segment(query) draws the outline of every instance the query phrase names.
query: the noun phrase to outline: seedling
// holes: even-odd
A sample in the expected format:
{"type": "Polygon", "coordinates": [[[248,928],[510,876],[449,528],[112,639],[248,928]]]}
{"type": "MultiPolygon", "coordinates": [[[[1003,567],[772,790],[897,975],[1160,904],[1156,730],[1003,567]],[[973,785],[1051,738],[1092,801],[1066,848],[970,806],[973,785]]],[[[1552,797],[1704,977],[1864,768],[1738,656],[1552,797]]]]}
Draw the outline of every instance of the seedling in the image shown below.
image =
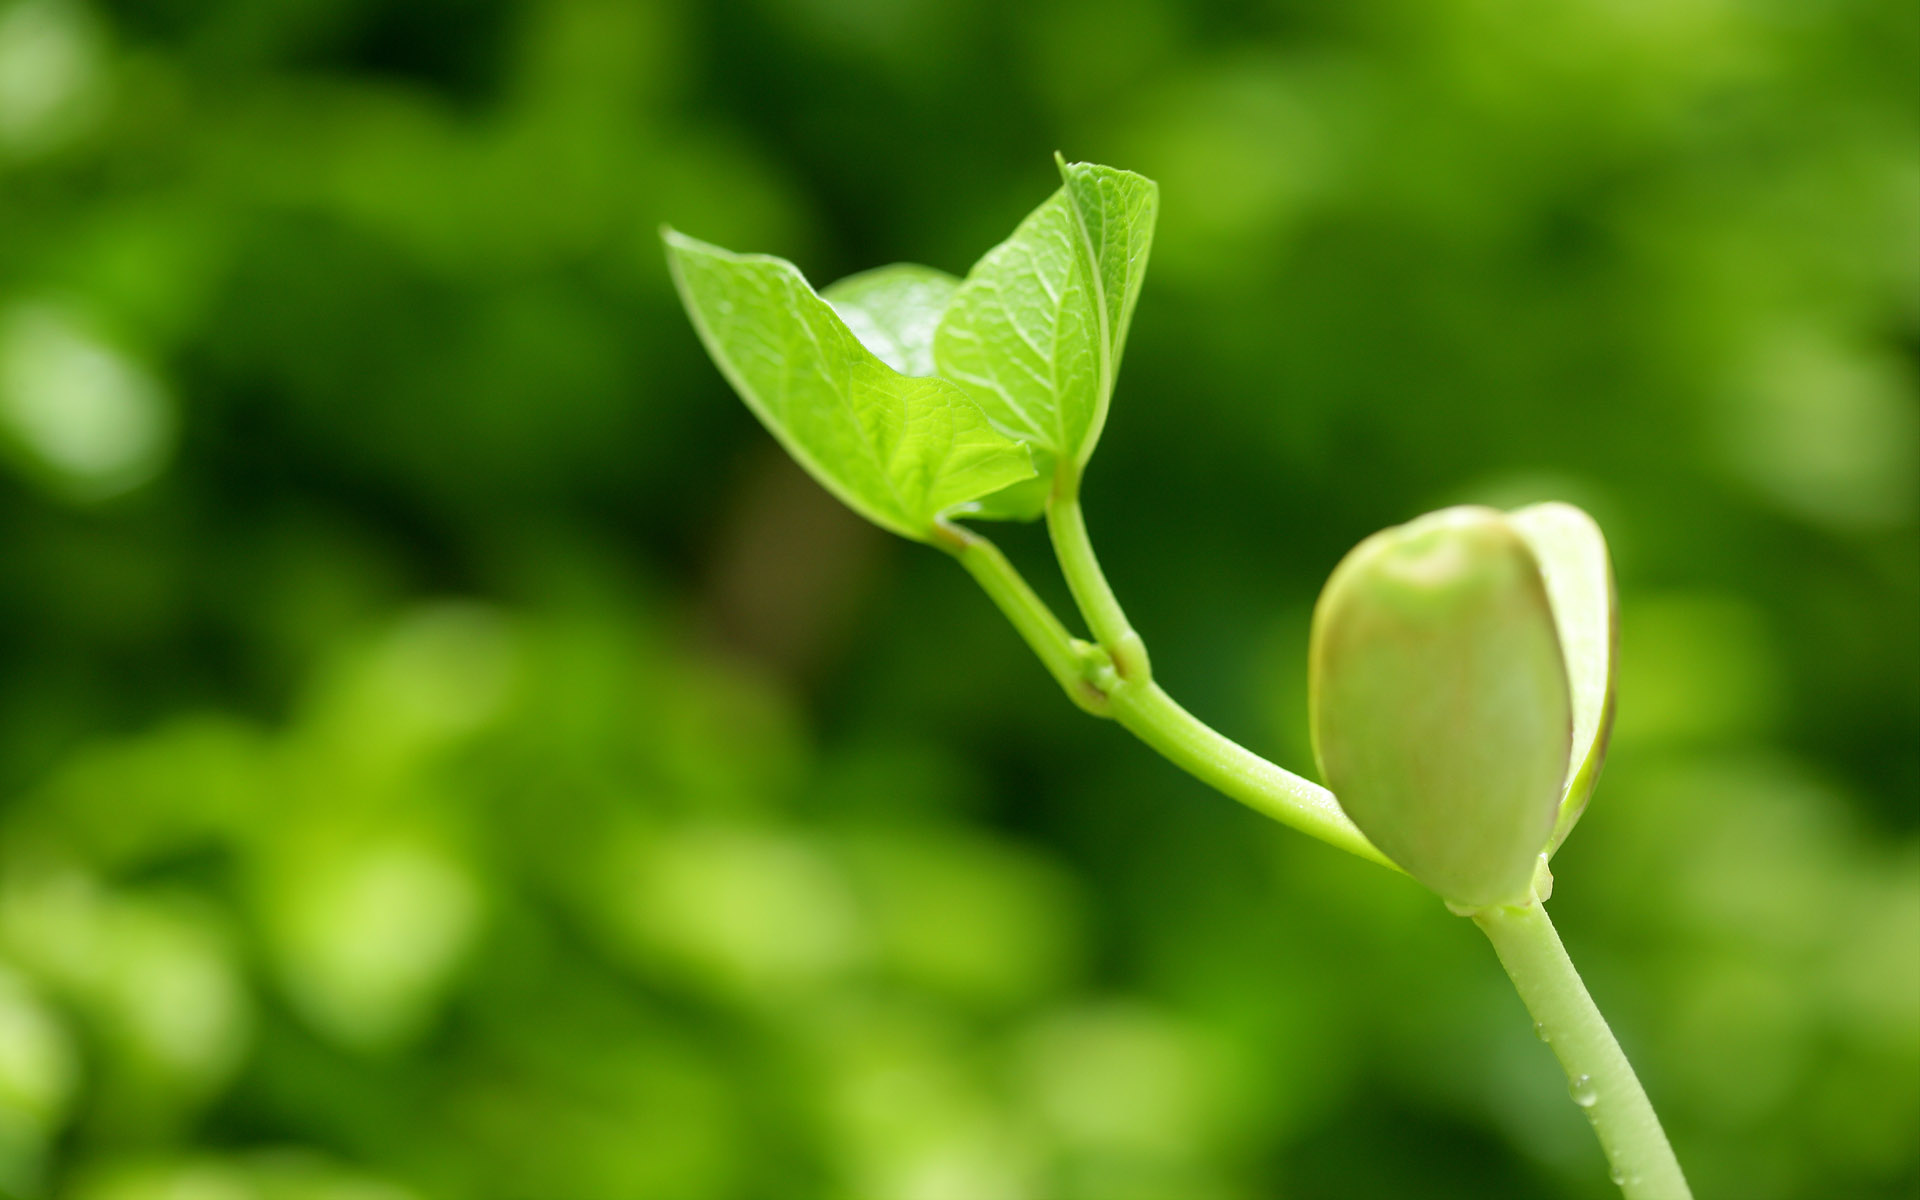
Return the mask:
{"type": "Polygon", "coordinates": [[[1079,484],[1103,428],[1154,232],[1158,187],[1136,173],[1059,160],[1062,186],[961,279],[906,263],[855,275],[817,293],[786,260],[733,253],[665,229],[669,267],[696,330],[721,372],[773,435],[827,489],[876,525],[948,552],[975,578],[1077,706],[1123,726],[1170,760],[1223,793],[1304,833],[1416,879],[1485,931],[1598,1135],[1629,1200],[1685,1199],[1690,1191],[1649,1101],[1547,918],[1548,861],[1582,813],[1603,760],[1614,707],[1615,603],[1606,544],[1595,522],[1574,507],[1551,503],[1504,514],[1480,507],[1445,510],[1367,538],[1334,570],[1315,611],[1309,660],[1314,749],[1331,792],[1246,750],[1192,716],[1154,682],[1148,653],[1099,568],[1080,509],[1079,484]],[[1042,519],[1090,639],[1075,638],[989,539],[962,521],[1042,519]]]}

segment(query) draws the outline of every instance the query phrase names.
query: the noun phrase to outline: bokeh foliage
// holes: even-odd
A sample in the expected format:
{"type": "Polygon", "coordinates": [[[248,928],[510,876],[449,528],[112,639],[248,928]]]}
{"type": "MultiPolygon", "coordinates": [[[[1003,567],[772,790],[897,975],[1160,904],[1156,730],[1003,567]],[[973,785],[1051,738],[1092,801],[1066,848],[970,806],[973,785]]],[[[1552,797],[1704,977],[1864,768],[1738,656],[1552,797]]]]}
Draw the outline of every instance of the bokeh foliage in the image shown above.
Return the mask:
{"type": "MultiPolygon", "coordinates": [[[[788,467],[710,367],[671,297],[655,226],[792,257],[818,282],[901,258],[959,272],[1052,189],[1053,149],[1159,179],[1161,228],[1087,505],[1095,537],[1170,690],[1226,731],[1304,771],[1306,618],[1325,572],[1366,533],[1445,503],[1571,499],[1599,516],[1615,550],[1624,619],[1621,717],[1606,779],[1557,865],[1556,919],[1645,1078],[1703,1197],[1911,1196],[1920,1176],[1920,560],[1920,124],[1913,105],[1920,18],[1900,0],[1290,2],[739,0],[0,0],[0,1191],[66,1200],[516,1200],[848,1197],[875,1200],[1202,1200],[1280,1196],[1606,1196],[1601,1157],[1484,944],[1420,890],[1243,813],[1070,707],[951,562],[866,529],[788,467]]],[[[1009,550],[1044,577],[1043,548],[1016,529],[1009,550]]]]}

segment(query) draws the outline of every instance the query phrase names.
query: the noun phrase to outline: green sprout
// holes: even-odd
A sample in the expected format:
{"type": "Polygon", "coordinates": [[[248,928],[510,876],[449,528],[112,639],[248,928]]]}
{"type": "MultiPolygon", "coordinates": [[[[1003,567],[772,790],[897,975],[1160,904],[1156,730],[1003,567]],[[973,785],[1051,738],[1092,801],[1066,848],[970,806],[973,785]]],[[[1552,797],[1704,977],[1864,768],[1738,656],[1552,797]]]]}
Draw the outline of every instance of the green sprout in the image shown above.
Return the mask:
{"type": "Polygon", "coordinates": [[[899,264],[855,275],[817,293],[788,261],[736,254],[665,229],[668,264],[700,339],[733,388],[794,458],[827,489],[878,526],[947,551],[976,579],[1077,706],[1119,723],[1178,766],[1232,798],[1326,843],[1411,876],[1484,931],[1569,1078],[1570,1094],[1590,1119],[1629,1200],[1674,1200],[1691,1194],[1648,1099],[1547,918],[1548,861],[1582,813],[1603,762],[1614,706],[1616,604],[1605,540],[1589,516],[1563,503],[1506,512],[1467,507],[1431,514],[1363,541],[1334,571],[1315,610],[1310,661],[1313,745],[1331,792],[1244,749],[1188,713],[1154,682],[1148,653],[1098,566],[1079,503],[1080,480],[1102,431],[1152,240],[1159,196],[1154,182],[1124,170],[1059,160],[1062,186],[960,280],[923,266],[899,264]],[[1041,519],[1091,639],[1075,637],[990,540],[961,521],[1041,519]]]}

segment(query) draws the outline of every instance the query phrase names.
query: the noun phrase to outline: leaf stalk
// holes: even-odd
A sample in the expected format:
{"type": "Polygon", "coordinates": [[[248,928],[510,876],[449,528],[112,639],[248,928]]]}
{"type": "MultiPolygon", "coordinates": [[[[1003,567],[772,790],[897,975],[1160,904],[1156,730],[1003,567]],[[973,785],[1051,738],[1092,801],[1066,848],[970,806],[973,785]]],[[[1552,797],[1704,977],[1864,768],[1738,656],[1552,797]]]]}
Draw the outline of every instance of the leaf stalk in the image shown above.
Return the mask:
{"type": "Polygon", "coordinates": [[[1142,684],[1152,681],[1151,665],[1143,639],[1132,627],[1105,576],[1093,550],[1078,497],[1078,478],[1063,463],[1045,512],[1049,533],[1066,582],[1093,636],[1110,657],[1121,680],[1142,684]]]}

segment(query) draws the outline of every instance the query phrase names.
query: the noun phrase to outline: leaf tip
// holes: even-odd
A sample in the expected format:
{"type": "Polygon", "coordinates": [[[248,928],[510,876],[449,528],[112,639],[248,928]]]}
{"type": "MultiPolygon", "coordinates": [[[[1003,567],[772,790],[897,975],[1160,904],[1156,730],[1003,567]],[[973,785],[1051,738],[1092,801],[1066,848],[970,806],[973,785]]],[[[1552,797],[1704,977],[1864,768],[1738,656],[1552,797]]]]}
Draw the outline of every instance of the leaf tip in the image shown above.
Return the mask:
{"type": "Polygon", "coordinates": [[[671,250],[679,253],[696,252],[713,252],[720,249],[689,235],[667,224],[660,225],[660,234],[664,245],[671,250]]]}

